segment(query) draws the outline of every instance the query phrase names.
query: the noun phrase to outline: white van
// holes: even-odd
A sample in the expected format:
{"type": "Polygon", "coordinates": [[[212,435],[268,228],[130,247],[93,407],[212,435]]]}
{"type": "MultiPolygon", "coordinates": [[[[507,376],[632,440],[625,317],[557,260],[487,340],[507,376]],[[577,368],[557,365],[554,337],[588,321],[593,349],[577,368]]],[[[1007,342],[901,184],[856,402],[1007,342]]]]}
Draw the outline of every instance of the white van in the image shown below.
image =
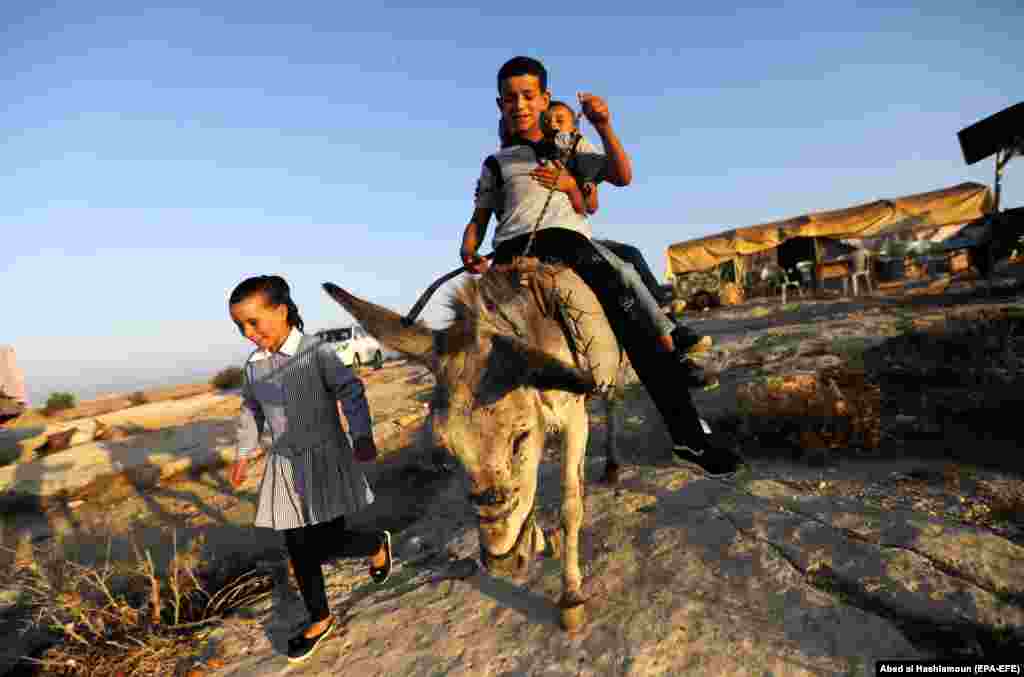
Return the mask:
{"type": "Polygon", "coordinates": [[[354,325],[350,327],[322,331],[317,333],[326,341],[333,344],[336,351],[345,365],[355,369],[365,365],[370,365],[379,370],[383,365],[383,349],[380,343],[373,337],[368,334],[365,329],[358,325],[354,325]]]}

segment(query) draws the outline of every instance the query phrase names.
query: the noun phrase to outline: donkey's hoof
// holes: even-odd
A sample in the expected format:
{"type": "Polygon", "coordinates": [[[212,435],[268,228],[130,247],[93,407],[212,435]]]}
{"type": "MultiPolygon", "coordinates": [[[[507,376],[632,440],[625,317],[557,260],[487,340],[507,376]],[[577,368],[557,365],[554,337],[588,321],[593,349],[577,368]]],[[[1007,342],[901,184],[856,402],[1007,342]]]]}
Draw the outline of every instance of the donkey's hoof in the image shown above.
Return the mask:
{"type": "Polygon", "coordinates": [[[608,484],[613,485],[618,484],[621,478],[621,466],[617,464],[607,464],[603,475],[600,481],[604,484],[608,484]]]}
{"type": "Polygon", "coordinates": [[[578,602],[570,606],[561,603],[559,607],[561,627],[570,634],[572,634],[582,629],[586,622],[585,603],[578,602]]]}

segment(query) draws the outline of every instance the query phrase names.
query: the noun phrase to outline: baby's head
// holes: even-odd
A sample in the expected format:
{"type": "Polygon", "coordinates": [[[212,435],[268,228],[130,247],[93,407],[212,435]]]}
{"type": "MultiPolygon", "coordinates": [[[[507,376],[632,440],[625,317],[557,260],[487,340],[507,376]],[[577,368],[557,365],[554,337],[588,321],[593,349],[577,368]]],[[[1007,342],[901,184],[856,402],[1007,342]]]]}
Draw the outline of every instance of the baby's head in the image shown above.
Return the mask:
{"type": "Polygon", "coordinates": [[[577,131],[576,118],[576,113],[569,105],[561,101],[552,101],[549,106],[546,113],[548,124],[555,133],[572,133],[577,131]]]}
{"type": "Polygon", "coordinates": [[[248,278],[239,284],[232,292],[229,299],[229,312],[240,333],[259,347],[268,351],[278,349],[285,341],[293,328],[303,329],[303,322],[296,306],[290,295],[289,285],[282,277],[274,275],[248,278]]]}

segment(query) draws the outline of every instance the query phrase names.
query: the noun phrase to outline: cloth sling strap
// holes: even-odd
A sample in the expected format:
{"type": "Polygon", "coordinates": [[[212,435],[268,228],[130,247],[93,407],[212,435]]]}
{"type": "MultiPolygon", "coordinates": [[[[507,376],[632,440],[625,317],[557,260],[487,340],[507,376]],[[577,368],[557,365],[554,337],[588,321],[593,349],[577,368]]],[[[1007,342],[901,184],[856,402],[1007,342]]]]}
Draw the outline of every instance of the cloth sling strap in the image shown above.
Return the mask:
{"type": "Polygon", "coordinates": [[[484,160],[484,165],[494,178],[496,190],[501,197],[501,207],[494,210],[499,223],[503,218],[504,210],[504,196],[503,191],[504,183],[504,179],[500,164],[493,153],[484,160]]]}

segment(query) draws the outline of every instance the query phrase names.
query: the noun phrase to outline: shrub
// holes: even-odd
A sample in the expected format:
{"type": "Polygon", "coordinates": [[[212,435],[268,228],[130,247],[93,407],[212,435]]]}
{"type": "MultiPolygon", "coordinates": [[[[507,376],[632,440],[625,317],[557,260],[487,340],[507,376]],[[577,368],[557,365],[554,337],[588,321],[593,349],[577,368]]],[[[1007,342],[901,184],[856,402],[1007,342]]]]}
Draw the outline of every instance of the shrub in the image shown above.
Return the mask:
{"type": "Polygon", "coordinates": [[[228,367],[221,371],[211,379],[211,383],[220,390],[228,390],[238,388],[242,386],[244,379],[242,368],[237,367],[228,367]]]}
{"type": "Polygon", "coordinates": [[[44,408],[47,413],[52,413],[63,410],[70,409],[76,406],[77,402],[76,398],[72,393],[64,392],[55,392],[50,394],[44,408]]]}
{"type": "Polygon", "coordinates": [[[269,570],[247,568],[242,561],[216,565],[204,560],[204,543],[200,537],[181,551],[173,537],[173,553],[163,569],[158,570],[149,551],[137,552],[135,562],[114,562],[109,559],[101,565],[88,566],[69,559],[58,545],[33,546],[15,555],[25,561],[3,582],[17,590],[35,628],[50,630],[57,642],[32,662],[41,667],[45,674],[80,675],[107,675],[130,674],[143,676],[176,674],[178,668],[199,658],[199,642],[207,629],[235,611],[251,606],[269,597],[274,586],[269,570]]]}
{"type": "Polygon", "coordinates": [[[742,384],[736,392],[740,413],[744,418],[747,431],[759,435],[787,437],[804,449],[841,448],[852,446],[875,451],[880,445],[881,390],[868,380],[864,372],[844,366],[834,368],[825,367],[812,374],[808,373],[768,378],[762,383],[742,384]]]}
{"type": "Polygon", "coordinates": [[[134,406],[138,406],[147,403],[147,397],[143,391],[137,391],[132,393],[129,397],[130,401],[134,406]]]}

